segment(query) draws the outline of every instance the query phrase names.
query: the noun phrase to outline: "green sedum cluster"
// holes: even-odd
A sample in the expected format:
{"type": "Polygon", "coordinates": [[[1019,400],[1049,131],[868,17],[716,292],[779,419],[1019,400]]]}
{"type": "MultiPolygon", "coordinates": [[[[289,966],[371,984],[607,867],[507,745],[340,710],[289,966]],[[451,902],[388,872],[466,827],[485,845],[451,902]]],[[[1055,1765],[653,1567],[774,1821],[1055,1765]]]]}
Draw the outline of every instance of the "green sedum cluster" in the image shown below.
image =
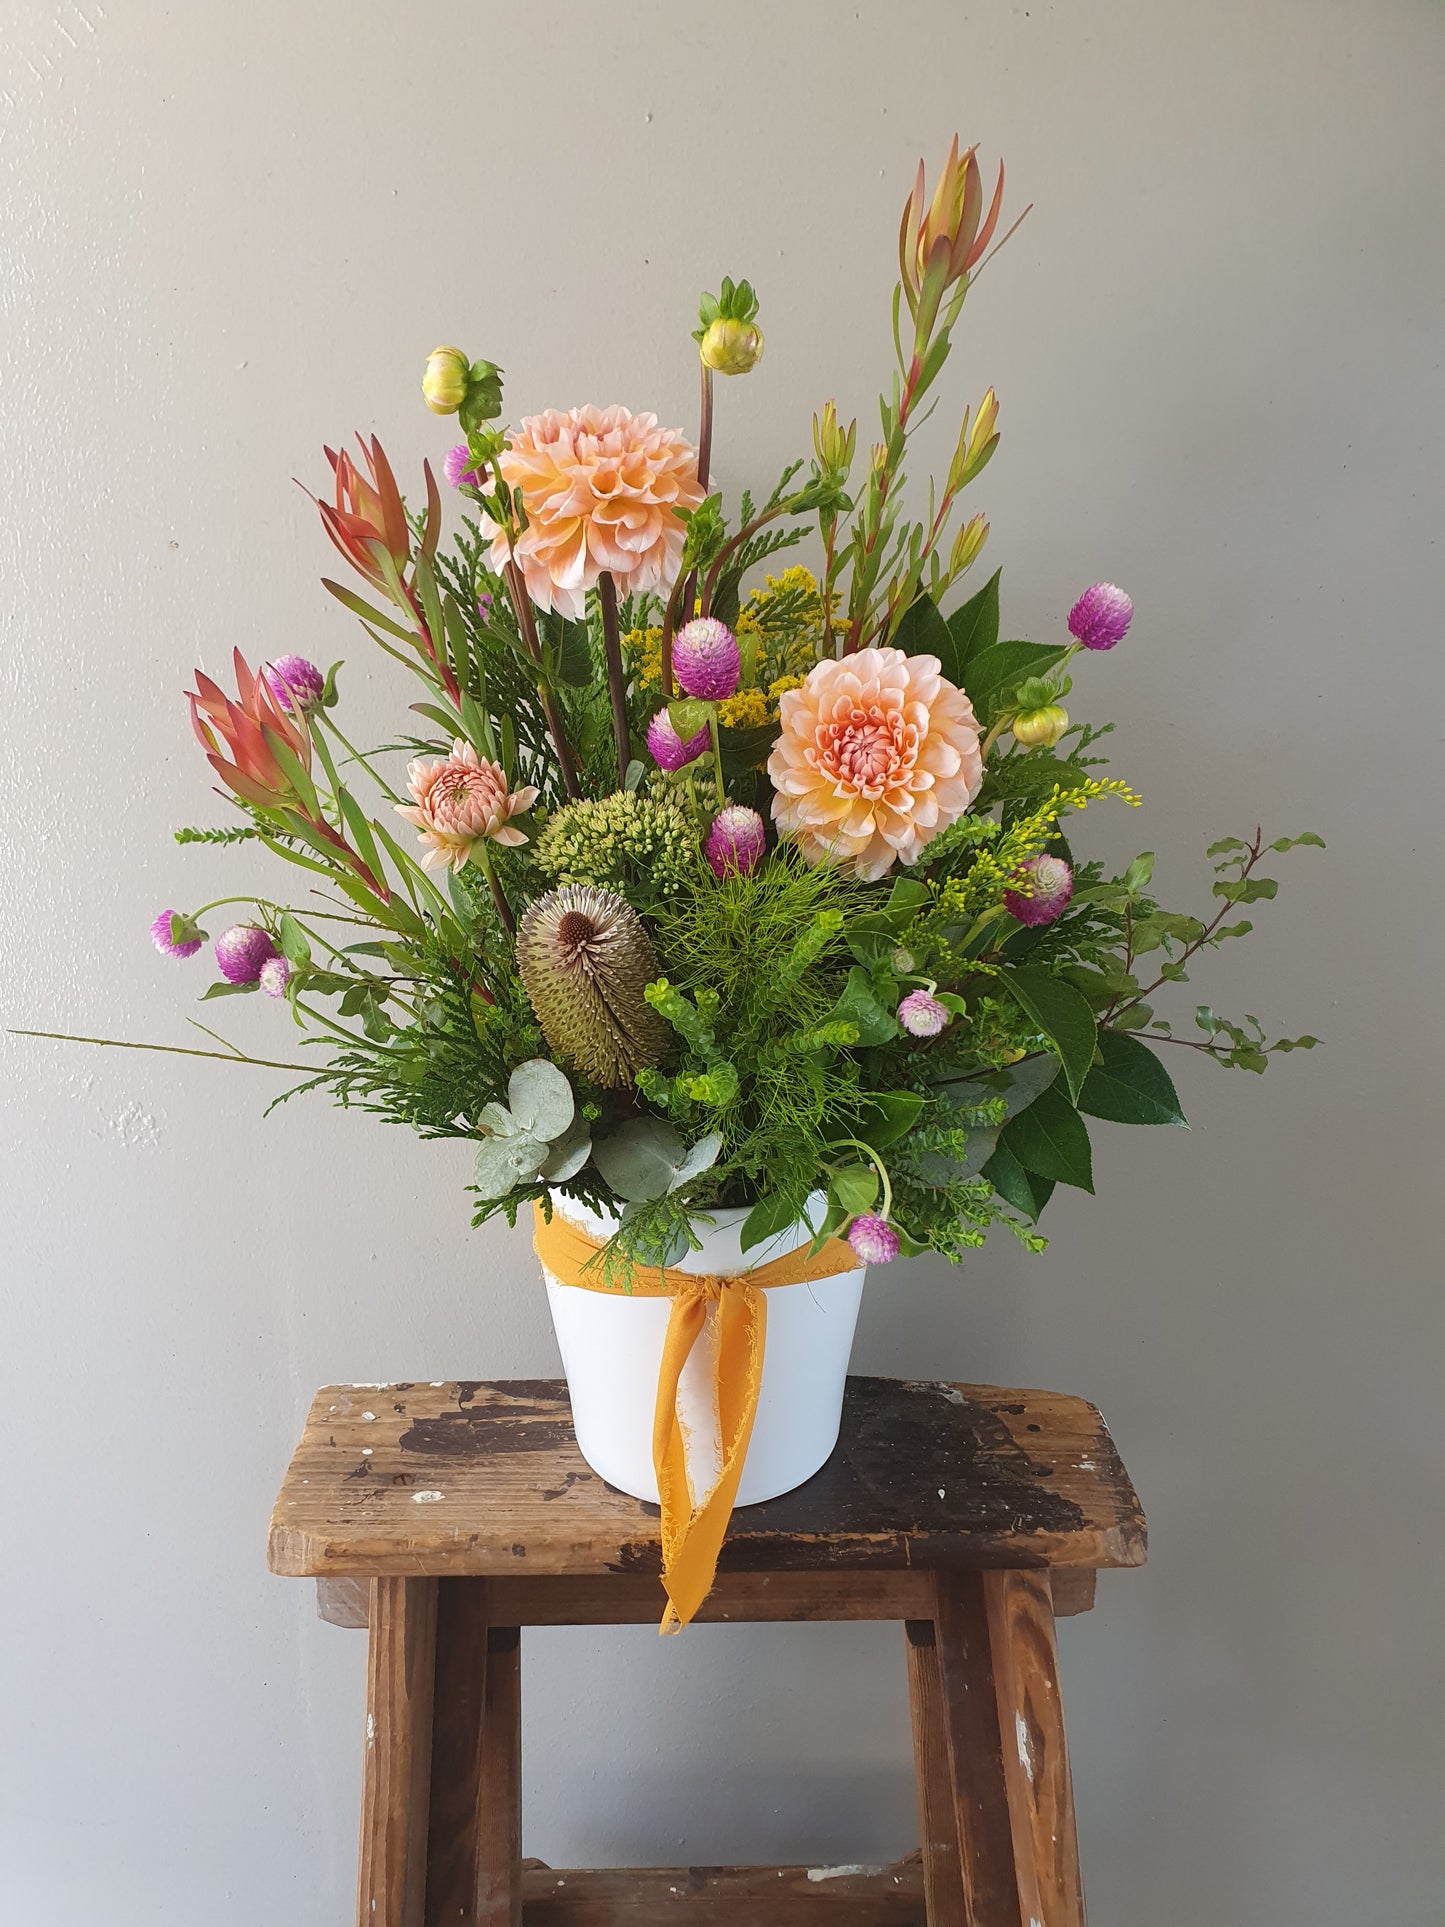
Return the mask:
{"type": "Polygon", "coordinates": [[[672,797],[624,791],[600,798],[578,800],[553,813],[536,844],[532,860],[553,883],[611,885],[621,889],[637,901],[672,897],[697,880],[700,859],[697,830],[682,805],[672,797]]]}

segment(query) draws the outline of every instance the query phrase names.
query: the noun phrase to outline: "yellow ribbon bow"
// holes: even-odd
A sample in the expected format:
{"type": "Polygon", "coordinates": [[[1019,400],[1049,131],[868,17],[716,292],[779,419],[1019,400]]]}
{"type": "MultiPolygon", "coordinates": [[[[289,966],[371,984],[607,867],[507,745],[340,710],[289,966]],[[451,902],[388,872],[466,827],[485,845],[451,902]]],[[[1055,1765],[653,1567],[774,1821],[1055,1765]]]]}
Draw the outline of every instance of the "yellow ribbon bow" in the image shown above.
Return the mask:
{"type": "MultiPolygon", "coordinates": [[[[672,1300],[663,1349],[653,1427],[653,1460],[660,1499],[663,1583],[669,1599],[660,1630],[674,1633],[691,1620],[711,1589],[750,1442],[761,1386],[766,1329],[766,1291],[859,1269],[859,1258],[843,1240],[831,1239],[813,1258],[804,1247],[742,1274],[704,1275],[633,1265],[625,1289],[631,1296],[667,1296],[672,1300]],[[684,1432],[678,1410],[679,1383],[687,1361],[706,1327],[709,1305],[718,1307],[714,1391],[723,1464],[714,1486],[698,1504],[688,1475],[684,1432]]],[[[596,1291],[610,1291],[593,1261],[602,1247],[556,1211],[548,1222],[539,1203],[535,1207],[534,1248],[545,1270],[561,1283],[596,1291]]]]}

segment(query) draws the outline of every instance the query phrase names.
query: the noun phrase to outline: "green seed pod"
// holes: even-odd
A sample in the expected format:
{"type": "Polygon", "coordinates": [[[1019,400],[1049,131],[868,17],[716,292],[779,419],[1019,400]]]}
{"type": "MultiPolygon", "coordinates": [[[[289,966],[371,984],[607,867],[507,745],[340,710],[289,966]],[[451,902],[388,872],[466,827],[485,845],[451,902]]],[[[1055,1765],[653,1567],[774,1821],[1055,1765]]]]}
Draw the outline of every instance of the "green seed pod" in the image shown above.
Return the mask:
{"type": "Polygon", "coordinates": [[[634,910],[616,893],[588,885],[568,885],[537,900],[524,915],[517,939],[517,966],[529,999],[553,1051],[600,1084],[616,1088],[632,1087],[638,1071],[660,1063],[671,1039],[670,1026],[646,1003],[644,988],[661,974],[652,943],[634,910]]]}

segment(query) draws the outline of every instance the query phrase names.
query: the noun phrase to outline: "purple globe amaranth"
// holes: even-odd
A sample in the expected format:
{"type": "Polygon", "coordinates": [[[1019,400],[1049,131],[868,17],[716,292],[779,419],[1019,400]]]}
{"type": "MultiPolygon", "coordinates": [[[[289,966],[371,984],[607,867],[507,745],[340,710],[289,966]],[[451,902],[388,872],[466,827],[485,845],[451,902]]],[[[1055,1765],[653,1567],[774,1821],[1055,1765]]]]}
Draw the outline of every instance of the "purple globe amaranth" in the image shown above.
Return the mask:
{"type": "Polygon", "coordinates": [[[292,967],[283,955],[274,955],[267,958],[260,968],[257,979],[263,992],[273,998],[283,997],[286,993],[292,967]]]}
{"type": "Polygon", "coordinates": [[[1098,583],[1088,588],[1072,607],[1067,624],[1070,633],[1082,647],[1092,650],[1108,650],[1115,646],[1126,634],[1132,620],[1133,604],[1128,594],[1114,584],[1098,583]]]}
{"type": "Polygon", "coordinates": [[[712,617],[699,617],[683,625],[674,638],[672,655],[674,676],[680,689],[690,697],[712,701],[726,700],[737,692],[741,673],[740,649],[734,634],[724,623],[712,617]]]}
{"type": "Polygon", "coordinates": [[[287,655],[265,666],[264,673],[267,684],[279,704],[288,712],[307,711],[319,705],[325,693],[325,676],[314,663],[298,655],[287,655]]]}
{"type": "Polygon", "coordinates": [[[930,1037],[939,1034],[951,1020],[951,1014],[945,1005],[925,989],[920,988],[911,992],[900,1001],[897,1011],[898,1020],[911,1036],[930,1037]]]}
{"type": "Polygon", "coordinates": [[[720,880],[730,875],[747,876],[757,867],[765,852],[765,826],[759,813],[747,806],[729,805],[720,811],[714,819],[704,847],[706,857],[715,874],[720,880]]]}
{"type": "Polygon", "coordinates": [[[150,927],[152,941],[161,953],[179,959],[189,958],[198,952],[207,936],[192,919],[177,911],[165,910],[157,916],[150,927]]]}
{"type": "Polygon", "coordinates": [[[648,724],[646,732],[647,746],[659,767],[668,772],[675,771],[693,762],[708,749],[710,740],[708,729],[704,728],[685,742],[679,736],[666,709],[658,712],[648,724]]]}
{"type": "Polygon", "coordinates": [[[1026,890],[1005,890],[1004,907],[1020,923],[1033,927],[1052,924],[1063,912],[1073,896],[1074,882],[1072,869],[1063,858],[1040,853],[1028,859],[1015,871],[1015,881],[1026,882],[1026,890]]]}
{"type": "Polygon", "coordinates": [[[883,1264],[891,1262],[898,1256],[900,1244],[897,1232],[884,1218],[875,1214],[865,1214],[855,1218],[847,1233],[847,1241],[857,1256],[866,1264],[883,1264]]]}
{"type": "Polygon", "coordinates": [[[278,954],[272,940],[265,930],[253,925],[236,925],[223,932],[214,945],[216,961],[223,977],[234,984],[259,982],[263,966],[278,954]]]}
{"type": "Polygon", "coordinates": [[[459,488],[465,484],[480,485],[480,476],[471,463],[471,455],[467,443],[452,446],[443,458],[443,466],[446,479],[452,487],[459,488]]]}

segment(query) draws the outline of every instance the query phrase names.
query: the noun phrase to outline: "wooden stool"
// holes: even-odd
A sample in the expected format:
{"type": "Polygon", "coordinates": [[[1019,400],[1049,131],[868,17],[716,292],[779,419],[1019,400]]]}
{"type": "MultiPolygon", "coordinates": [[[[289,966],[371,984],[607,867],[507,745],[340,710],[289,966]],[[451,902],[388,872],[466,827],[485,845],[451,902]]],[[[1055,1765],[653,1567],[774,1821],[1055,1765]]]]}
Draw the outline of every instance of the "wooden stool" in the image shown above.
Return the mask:
{"type": "Polygon", "coordinates": [[[274,1572],[318,1578],[322,1617],[370,1629],[358,1927],[603,1927],[664,1922],[932,1927],[1082,1927],[1084,1912],[1053,1620],[1092,1606],[1097,1568],[1143,1563],[1145,1520],[1100,1414],[1083,1400],[1049,1393],[860,1378],[850,1379],[838,1450],[803,1488],[735,1515],[703,1621],[901,1619],[905,1624],[923,1850],[895,1867],[858,1873],[799,1868],[553,1871],[520,1855],[520,1627],[639,1623],[661,1617],[658,1511],[603,1484],[578,1455],[562,1381],[332,1387],[318,1393],[277,1502],[269,1541],[274,1572]]]}

